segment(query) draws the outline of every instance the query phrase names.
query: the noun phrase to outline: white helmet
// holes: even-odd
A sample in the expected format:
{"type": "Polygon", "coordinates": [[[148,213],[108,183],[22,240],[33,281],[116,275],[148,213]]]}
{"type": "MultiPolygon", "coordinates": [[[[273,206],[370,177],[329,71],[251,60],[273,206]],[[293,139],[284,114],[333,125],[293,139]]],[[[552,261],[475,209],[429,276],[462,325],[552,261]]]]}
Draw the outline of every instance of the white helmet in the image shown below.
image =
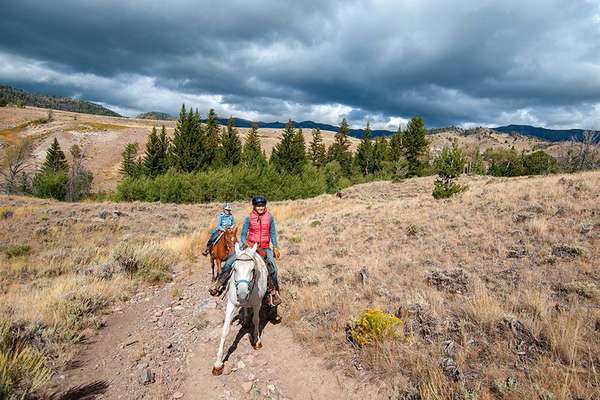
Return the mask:
{"type": "Polygon", "coordinates": [[[231,211],[232,209],[230,204],[229,203],[225,203],[223,207],[224,210],[228,210],[231,211]]]}

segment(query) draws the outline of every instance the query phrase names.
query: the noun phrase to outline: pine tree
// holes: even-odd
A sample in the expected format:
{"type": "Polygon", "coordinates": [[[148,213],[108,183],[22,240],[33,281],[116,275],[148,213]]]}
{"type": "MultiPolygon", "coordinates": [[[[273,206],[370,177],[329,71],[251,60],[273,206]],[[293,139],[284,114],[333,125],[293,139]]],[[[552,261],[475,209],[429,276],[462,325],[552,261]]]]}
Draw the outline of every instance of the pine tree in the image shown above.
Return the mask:
{"type": "Polygon", "coordinates": [[[55,173],[60,171],[64,172],[68,172],[68,166],[64,152],[61,149],[56,137],[55,137],[52,143],[48,149],[46,153],[46,158],[42,166],[42,172],[53,172],[55,173]]]}
{"type": "Polygon", "coordinates": [[[242,149],[242,145],[238,135],[237,129],[234,126],[234,121],[233,117],[229,117],[228,124],[226,130],[224,130],[222,137],[223,158],[226,165],[238,165],[241,159],[242,149]]]}
{"type": "Polygon", "coordinates": [[[143,174],[151,177],[155,177],[166,172],[167,166],[168,140],[166,136],[165,126],[163,124],[160,136],[158,135],[155,127],[153,127],[152,131],[147,140],[145,154],[142,162],[143,164],[142,170],[143,174]]]}
{"type": "Polygon", "coordinates": [[[373,147],[373,172],[377,172],[383,170],[384,166],[384,162],[389,160],[388,151],[388,142],[385,136],[380,136],[382,137],[376,138],[375,143],[373,147]]]}
{"type": "Polygon", "coordinates": [[[348,138],[349,130],[349,126],[345,118],[344,118],[340,124],[338,131],[335,135],[335,140],[334,142],[328,151],[329,161],[337,160],[345,174],[349,176],[351,174],[352,164],[352,154],[349,150],[349,142],[348,138]]]}
{"type": "Polygon", "coordinates": [[[183,104],[175,130],[172,145],[169,149],[169,153],[170,165],[183,172],[190,172],[200,170],[206,168],[205,145],[204,134],[199,116],[198,111],[194,114],[191,108],[187,114],[183,104]]]}
{"type": "Polygon", "coordinates": [[[408,169],[407,176],[410,177],[420,175],[423,168],[420,158],[426,151],[429,144],[425,137],[426,131],[422,117],[415,115],[409,122],[402,138],[402,146],[405,153],[408,164],[408,169]]]}
{"type": "Polygon", "coordinates": [[[297,161],[297,163],[302,165],[302,168],[307,161],[306,154],[306,149],[304,137],[302,127],[299,127],[294,137],[293,144],[294,157],[297,161]]]}
{"type": "Polygon", "coordinates": [[[273,149],[271,156],[271,162],[278,170],[294,174],[301,173],[304,164],[303,160],[298,151],[298,139],[296,139],[295,129],[291,120],[291,118],[286,125],[280,141],[273,149]]]}
{"type": "Polygon", "coordinates": [[[310,160],[315,167],[319,168],[325,164],[326,160],[326,149],[322,139],[320,129],[315,127],[312,131],[312,140],[310,144],[309,152],[309,156],[310,160]]]}
{"type": "Polygon", "coordinates": [[[220,160],[217,157],[220,150],[220,145],[219,122],[218,117],[213,108],[211,108],[208,113],[205,128],[205,153],[204,161],[207,166],[218,166],[220,160]]]}
{"type": "Polygon", "coordinates": [[[402,130],[400,125],[397,132],[392,135],[390,141],[388,148],[388,156],[390,160],[395,163],[399,161],[403,155],[402,142],[402,130]]]}
{"type": "Polygon", "coordinates": [[[363,131],[362,139],[358,147],[356,152],[355,161],[356,165],[361,173],[365,176],[372,172],[373,172],[373,146],[371,142],[371,132],[370,125],[368,122],[366,127],[363,131]]]}
{"type": "Polygon", "coordinates": [[[258,134],[258,126],[254,123],[252,123],[252,126],[246,138],[242,153],[242,164],[247,167],[255,165],[267,163],[264,156],[261,148],[260,141],[258,134]]]}
{"type": "Polygon", "coordinates": [[[125,148],[123,152],[121,153],[122,157],[121,168],[120,166],[119,172],[125,177],[130,177],[134,178],[138,177],[140,172],[140,168],[142,164],[140,158],[136,158],[138,150],[139,145],[136,141],[135,143],[128,143],[125,148]]]}
{"type": "Polygon", "coordinates": [[[468,189],[468,186],[459,185],[455,181],[463,172],[467,159],[466,154],[459,148],[457,139],[454,139],[452,149],[444,147],[440,156],[435,162],[435,172],[439,175],[434,184],[433,197],[437,199],[450,197],[454,194],[462,192],[468,189]]]}

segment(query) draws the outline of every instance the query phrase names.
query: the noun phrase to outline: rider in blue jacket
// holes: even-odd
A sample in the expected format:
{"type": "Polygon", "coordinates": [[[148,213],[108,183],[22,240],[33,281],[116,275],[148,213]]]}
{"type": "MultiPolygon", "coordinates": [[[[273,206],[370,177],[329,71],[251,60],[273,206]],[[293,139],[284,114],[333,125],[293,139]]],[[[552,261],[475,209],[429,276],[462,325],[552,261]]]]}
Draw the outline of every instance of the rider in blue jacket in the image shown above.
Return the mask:
{"type": "Polygon", "coordinates": [[[211,232],[211,236],[208,241],[205,250],[202,254],[207,257],[211,247],[217,239],[222,232],[226,229],[230,229],[235,227],[235,221],[231,211],[232,209],[230,204],[226,203],[223,207],[223,212],[219,214],[217,224],[217,228],[211,232]]]}

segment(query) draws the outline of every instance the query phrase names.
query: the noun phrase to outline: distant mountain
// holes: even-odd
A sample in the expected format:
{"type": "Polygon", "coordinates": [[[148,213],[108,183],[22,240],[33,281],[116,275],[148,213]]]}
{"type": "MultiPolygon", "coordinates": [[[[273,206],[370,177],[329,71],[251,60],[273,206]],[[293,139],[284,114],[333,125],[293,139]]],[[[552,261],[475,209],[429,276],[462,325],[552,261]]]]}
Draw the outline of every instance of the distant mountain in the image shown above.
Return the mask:
{"type": "Polygon", "coordinates": [[[83,113],[121,117],[121,115],[100,105],[83,100],[74,99],[66,97],[52,95],[36,94],[28,92],[8,86],[0,85],[0,98],[5,100],[9,103],[15,104],[22,99],[25,105],[30,106],[83,113]]]}
{"type": "Polygon", "coordinates": [[[573,137],[577,139],[581,139],[584,130],[579,129],[557,130],[531,126],[527,125],[509,125],[496,128],[493,129],[500,132],[509,133],[515,132],[524,135],[533,136],[556,142],[559,141],[565,141],[569,140],[573,137]]]}
{"type": "Polygon", "coordinates": [[[150,111],[152,112],[143,113],[136,116],[135,118],[141,119],[158,120],[163,120],[172,121],[177,119],[177,118],[169,114],[162,112],[154,111],[150,111]]]}

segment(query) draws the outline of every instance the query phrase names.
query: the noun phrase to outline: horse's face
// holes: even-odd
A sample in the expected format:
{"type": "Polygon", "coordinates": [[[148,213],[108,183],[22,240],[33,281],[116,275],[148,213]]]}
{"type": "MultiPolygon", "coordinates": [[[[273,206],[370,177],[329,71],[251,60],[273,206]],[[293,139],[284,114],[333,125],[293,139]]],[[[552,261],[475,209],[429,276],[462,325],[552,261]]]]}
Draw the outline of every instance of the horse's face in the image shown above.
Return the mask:
{"type": "Polygon", "coordinates": [[[224,234],[224,238],[227,242],[228,246],[231,250],[236,242],[237,231],[238,227],[236,227],[232,229],[226,229],[224,234]]]}
{"type": "Polygon", "coordinates": [[[248,261],[236,260],[234,264],[234,270],[233,276],[236,287],[236,291],[237,297],[239,302],[244,302],[248,300],[251,291],[254,283],[254,261],[248,261]]]}
{"type": "Polygon", "coordinates": [[[237,298],[240,303],[247,301],[254,285],[254,271],[255,267],[253,258],[256,251],[256,244],[251,248],[241,252],[239,245],[235,242],[236,259],[233,265],[233,277],[236,290],[237,298]]]}

